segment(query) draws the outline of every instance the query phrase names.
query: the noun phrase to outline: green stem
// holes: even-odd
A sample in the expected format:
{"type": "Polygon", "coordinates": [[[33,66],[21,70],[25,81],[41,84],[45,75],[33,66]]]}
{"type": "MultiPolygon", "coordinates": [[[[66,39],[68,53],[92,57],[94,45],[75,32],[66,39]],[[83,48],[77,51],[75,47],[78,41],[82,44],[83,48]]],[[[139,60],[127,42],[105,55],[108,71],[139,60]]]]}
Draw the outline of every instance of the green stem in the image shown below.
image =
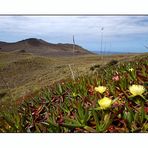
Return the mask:
{"type": "Polygon", "coordinates": [[[83,128],[84,126],[85,125],[76,124],[72,124],[62,123],[60,126],[71,128],[83,128]]]}
{"type": "Polygon", "coordinates": [[[145,116],[144,107],[144,103],[142,99],[141,104],[141,123],[143,123],[145,116]]]}
{"type": "Polygon", "coordinates": [[[143,95],[140,95],[143,100],[147,102],[148,100],[147,101],[143,95]]]}

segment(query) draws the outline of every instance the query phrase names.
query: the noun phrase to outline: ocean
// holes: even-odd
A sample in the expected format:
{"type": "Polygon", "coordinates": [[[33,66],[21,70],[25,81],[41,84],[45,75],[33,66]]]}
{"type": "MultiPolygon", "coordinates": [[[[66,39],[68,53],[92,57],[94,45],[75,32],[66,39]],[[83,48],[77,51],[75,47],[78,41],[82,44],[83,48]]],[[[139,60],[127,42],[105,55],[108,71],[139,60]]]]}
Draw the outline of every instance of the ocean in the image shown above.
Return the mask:
{"type": "Polygon", "coordinates": [[[90,51],[92,52],[99,55],[109,55],[122,54],[133,54],[135,53],[127,52],[123,52],[109,51],[102,52],[98,51],[90,51]]]}

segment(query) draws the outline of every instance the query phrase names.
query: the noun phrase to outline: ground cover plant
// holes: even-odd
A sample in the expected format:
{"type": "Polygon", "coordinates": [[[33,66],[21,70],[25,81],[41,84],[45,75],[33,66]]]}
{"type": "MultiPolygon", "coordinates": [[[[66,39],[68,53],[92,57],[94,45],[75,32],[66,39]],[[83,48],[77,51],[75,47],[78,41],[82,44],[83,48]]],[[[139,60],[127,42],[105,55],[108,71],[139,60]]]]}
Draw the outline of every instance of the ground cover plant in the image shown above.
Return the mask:
{"type": "Polygon", "coordinates": [[[63,133],[72,132],[76,133],[81,132],[85,133],[92,132],[104,133],[121,132],[148,132],[148,56],[142,56],[141,58],[139,57],[134,60],[130,62],[122,62],[116,63],[112,65],[108,64],[103,67],[99,67],[93,74],[83,75],[72,80],[62,81],[52,86],[42,90],[40,94],[22,101],[16,103],[17,108],[13,106],[6,110],[1,111],[0,122],[1,120],[0,129],[1,132],[61,132],[63,133]]]}

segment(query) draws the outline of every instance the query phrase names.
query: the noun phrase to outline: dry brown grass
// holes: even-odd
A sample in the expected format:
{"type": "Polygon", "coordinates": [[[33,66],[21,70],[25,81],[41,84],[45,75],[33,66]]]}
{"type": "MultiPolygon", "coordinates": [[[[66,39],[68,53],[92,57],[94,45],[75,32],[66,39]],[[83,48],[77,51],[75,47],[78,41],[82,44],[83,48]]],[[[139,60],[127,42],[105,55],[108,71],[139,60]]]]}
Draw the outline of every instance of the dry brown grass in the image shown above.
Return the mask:
{"type": "Polygon", "coordinates": [[[96,55],[88,55],[69,57],[50,57],[36,56],[28,53],[8,52],[7,53],[1,52],[0,55],[0,97],[1,97],[0,101],[2,102],[6,100],[14,100],[25,95],[38,90],[46,86],[51,85],[56,82],[64,79],[71,78],[71,72],[69,68],[69,64],[71,67],[72,72],[73,70],[74,77],[76,77],[89,71],[91,66],[97,64],[103,65],[107,63],[113,59],[120,60],[127,60],[136,55],[120,55],[104,56],[103,61],[100,56],[96,55]]]}

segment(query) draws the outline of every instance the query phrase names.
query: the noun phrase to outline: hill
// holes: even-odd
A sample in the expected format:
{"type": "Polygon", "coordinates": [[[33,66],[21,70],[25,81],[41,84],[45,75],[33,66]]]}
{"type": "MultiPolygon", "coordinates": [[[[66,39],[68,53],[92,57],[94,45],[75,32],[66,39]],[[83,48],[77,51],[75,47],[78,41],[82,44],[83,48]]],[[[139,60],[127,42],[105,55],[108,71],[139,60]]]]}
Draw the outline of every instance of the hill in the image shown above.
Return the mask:
{"type": "Polygon", "coordinates": [[[39,56],[26,52],[14,51],[12,52],[0,52],[0,102],[8,99],[9,100],[14,100],[20,97],[22,97],[28,94],[40,89],[44,87],[52,84],[58,81],[63,80],[69,78],[71,78],[72,74],[71,71],[72,71],[75,77],[79,76],[80,75],[89,71],[89,69],[94,69],[93,74],[97,69],[94,68],[96,68],[98,64],[103,65],[109,62],[114,59],[122,61],[124,60],[133,59],[131,58],[137,55],[126,55],[104,56],[104,57],[97,55],[92,55],[88,54],[79,56],[69,57],[62,57],[64,56],[56,57],[51,57],[39,56]],[[70,67],[69,66],[71,66],[71,70],[70,67]]]}
{"type": "Polygon", "coordinates": [[[92,54],[89,51],[77,45],[75,45],[74,52],[73,54],[73,44],[64,44],[58,43],[60,44],[55,44],[49,43],[41,39],[31,38],[24,40],[12,43],[0,42],[0,51],[7,52],[14,51],[27,52],[32,53],[36,55],[45,56],[68,56],[77,55],[92,54]]]}
{"type": "MultiPolygon", "coordinates": [[[[76,132],[96,132],[118,133],[129,132],[148,132],[148,58],[148,54],[129,56],[127,60],[127,55],[125,55],[124,59],[118,59],[119,55],[114,57],[112,56],[108,56],[99,63],[100,56],[81,57],[80,59],[85,63],[89,62],[96,59],[96,65],[89,69],[96,72],[88,73],[88,72],[73,79],[68,79],[56,82],[54,85],[49,86],[30,96],[20,98],[20,102],[13,103],[9,101],[9,105],[1,107],[0,120],[0,132],[66,132],[76,132]],[[110,61],[104,61],[110,59],[110,61]],[[88,60],[84,61],[85,58],[88,60]]],[[[73,60],[79,62],[76,58],[73,60]]],[[[71,58],[68,58],[69,63],[71,58]]]]}

